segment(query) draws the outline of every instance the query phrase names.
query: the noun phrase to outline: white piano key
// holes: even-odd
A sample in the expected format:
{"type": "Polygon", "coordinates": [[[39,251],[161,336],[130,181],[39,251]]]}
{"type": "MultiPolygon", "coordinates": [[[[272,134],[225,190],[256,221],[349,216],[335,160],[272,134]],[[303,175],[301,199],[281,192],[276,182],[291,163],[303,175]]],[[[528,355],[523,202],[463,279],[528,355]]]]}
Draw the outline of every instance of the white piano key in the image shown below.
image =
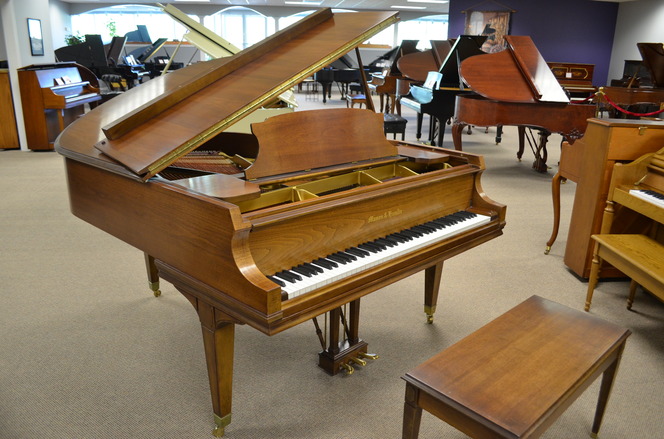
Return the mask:
{"type": "MultiPolygon", "coordinates": [[[[470,218],[465,218],[456,223],[412,239],[392,247],[388,247],[364,257],[357,256],[355,261],[344,263],[336,262],[338,266],[331,269],[323,268],[324,272],[308,277],[301,274],[302,280],[293,283],[285,282],[287,286],[282,288],[288,299],[293,298],[325,286],[366,270],[370,268],[445,239],[468,230],[490,222],[490,217],[482,215],[477,215],[470,218]]],[[[324,259],[330,260],[328,256],[324,259]]]]}

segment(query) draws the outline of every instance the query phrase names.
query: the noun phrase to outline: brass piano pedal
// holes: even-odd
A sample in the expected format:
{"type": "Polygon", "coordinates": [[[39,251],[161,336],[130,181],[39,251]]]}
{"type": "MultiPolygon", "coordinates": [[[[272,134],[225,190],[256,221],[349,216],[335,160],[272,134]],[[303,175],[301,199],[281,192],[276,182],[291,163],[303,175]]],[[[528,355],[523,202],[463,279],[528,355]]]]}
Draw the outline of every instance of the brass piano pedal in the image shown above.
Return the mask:
{"type": "Polygon", "coordinates": [[[379,358],[379,356],[378,355],[374,353],[358,352],[359,357],[364,358],[364,359],[375,360],[379,358]]]}
{"type": "Polygon", "coordinates": [[[350,365],[347,363],[342,363],[340,366],[340,368],[346,372],[346,375],[352,375],[354,372],[354,368],[350,365]]]}
{"type": "Polygon", "coordinates": [[[358,365],[362,366],[366,366],[367,362],[361,358],[353,357],[349,360],[352,362],[358,365]]]}

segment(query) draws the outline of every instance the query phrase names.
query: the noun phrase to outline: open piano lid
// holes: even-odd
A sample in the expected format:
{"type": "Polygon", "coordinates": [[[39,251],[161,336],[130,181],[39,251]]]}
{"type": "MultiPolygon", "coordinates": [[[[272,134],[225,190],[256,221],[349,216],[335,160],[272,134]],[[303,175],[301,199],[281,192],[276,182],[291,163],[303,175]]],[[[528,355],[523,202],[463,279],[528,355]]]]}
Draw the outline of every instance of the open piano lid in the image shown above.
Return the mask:
{"type": "Polygon", "coordinates": [[[188,153],[263,104],[272,99],[398,20],[398,14],[389,12],[368,12],[332,14],[329,9],[323,9],[236,55],[193,65],[154,79],[119,96],[90,112],[67,128],[56,141],[56,149],[65,156],[145,180],[155,175],[178,158],[188,153]],[[119,166],[105,156],[109,157],[123,166],[119,166]]]}
{"type": "Polygon", "coordinates": [[[569,103],[569,99],[540,53],[529,36],[520,36],[504,35],[508,47],[501,52],[468,58],[462,62],[460,71],[463,80],[475,92],[489,99],[507,102],[534,102],[569,103]]]}

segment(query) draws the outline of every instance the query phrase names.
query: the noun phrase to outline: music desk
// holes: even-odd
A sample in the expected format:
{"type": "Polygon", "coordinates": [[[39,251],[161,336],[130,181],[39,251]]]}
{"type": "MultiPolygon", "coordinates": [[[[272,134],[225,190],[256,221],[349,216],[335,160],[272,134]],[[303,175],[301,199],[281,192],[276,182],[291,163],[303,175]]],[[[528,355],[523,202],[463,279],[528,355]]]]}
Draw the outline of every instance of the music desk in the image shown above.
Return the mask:
{"type": "Polygon", "coordinates": [[[592,432],[597,435],[629,331],[581,311],[577,311],[537,296],[532,297],[409,372],[403,378],[406,382],[403,428],[403,439],[418,438],[422,408],[474,439],[513,438],[538,438],[599,375],[603,374],[592,432]]]}

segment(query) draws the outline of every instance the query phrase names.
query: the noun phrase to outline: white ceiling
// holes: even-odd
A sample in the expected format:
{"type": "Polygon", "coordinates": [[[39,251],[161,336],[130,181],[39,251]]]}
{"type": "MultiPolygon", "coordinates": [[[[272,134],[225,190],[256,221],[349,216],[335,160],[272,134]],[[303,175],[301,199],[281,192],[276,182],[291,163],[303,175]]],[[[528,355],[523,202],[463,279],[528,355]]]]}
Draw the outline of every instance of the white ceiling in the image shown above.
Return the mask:
{"type": "Polygon", "coordinates": [[[90,4],[99,3],[104,5],[111,4],[146,4],[153,5],[158,2],[163,4],[171,3],[176,6],[189,5],[210,5],[231,6],[255,6],[313,8],[324,7],[359,10],[382,10],[407,11],[432,13],[447,13],[449,8],[449,2],[444,0],[211,0],[207,1],[203,0],[184,1],[178,0],[102,0],[98,1],[92,0],[61,0],[67,3],[83,3],[90,4]],[[405,6],[405,9],[396,9],[391,6],[405,6]]]}

